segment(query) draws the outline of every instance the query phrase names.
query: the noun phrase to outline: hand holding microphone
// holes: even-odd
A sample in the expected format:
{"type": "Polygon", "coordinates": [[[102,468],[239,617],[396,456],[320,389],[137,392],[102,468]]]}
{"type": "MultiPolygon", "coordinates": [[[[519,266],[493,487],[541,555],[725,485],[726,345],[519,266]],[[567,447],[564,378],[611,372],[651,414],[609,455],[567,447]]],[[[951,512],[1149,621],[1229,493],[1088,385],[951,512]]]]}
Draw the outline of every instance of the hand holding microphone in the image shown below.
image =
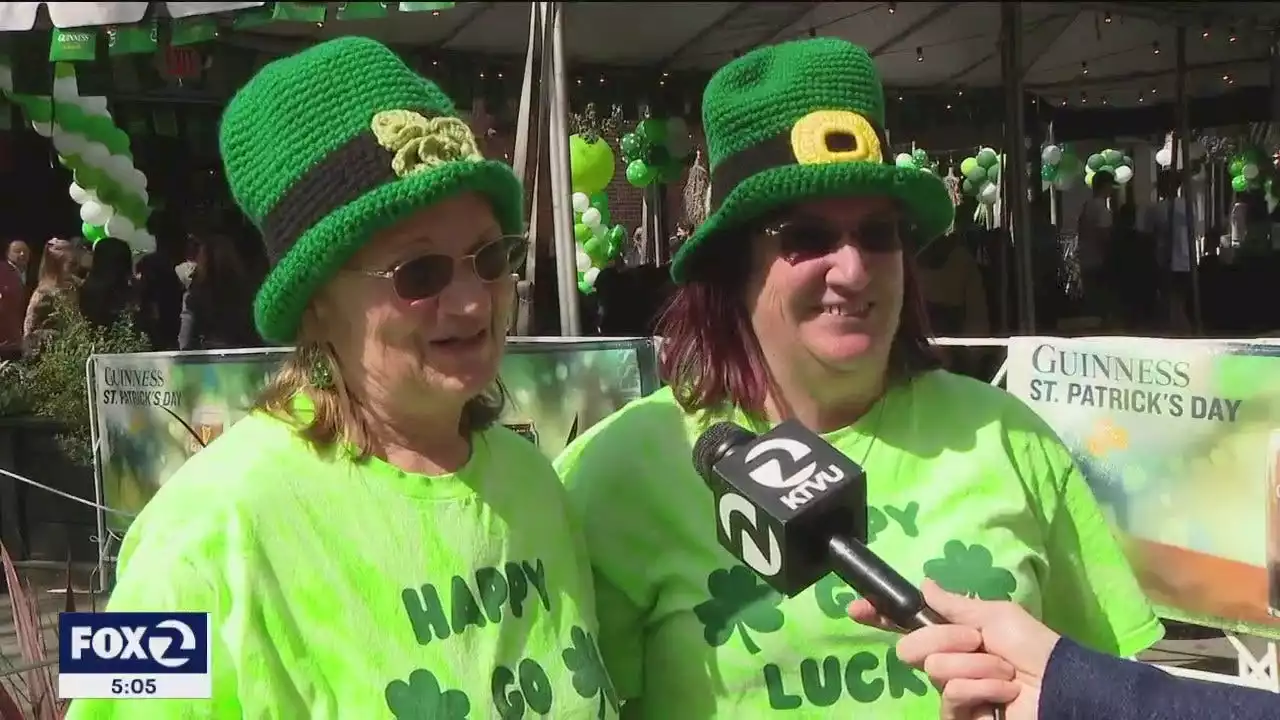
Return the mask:
{"type": "MultiPolygon", "coordinates": [[[[955,624],[928,627],[909,633],[898,642],[896,649],[899,660],[925,672],[942,691],[942,720],[978,720],[989,716],[993,704],[1004,706],[1007,720],[1037,720],[1042,680],[1059,636],[1036,620],[1016,603],[980,601],[946,592],[931,581],[924,581],[923,594],[929,604],[955,624]]],[[[900,631],[891,620],[878,613],[868,601],[859,598],[848,607],[849,617],[862,624],[892,631],[900,631]]]]}
{"type": "MultiPolygon", "coordinates": [[[[792,598],[832,571],[868,600],[878,614],[905,631],[946,624],[947,620],[929,607],[920,591],[866,547],[866,482],[864,469],[796,421],[785,421],[761,437],[728,421],[716,424],[700,435],[693,449],[693,463],[714,494],[720,544],[782,594],[792,598]]],[[[986,717],[1003,718],[1002,711],[988,709],[986,717]]]]}

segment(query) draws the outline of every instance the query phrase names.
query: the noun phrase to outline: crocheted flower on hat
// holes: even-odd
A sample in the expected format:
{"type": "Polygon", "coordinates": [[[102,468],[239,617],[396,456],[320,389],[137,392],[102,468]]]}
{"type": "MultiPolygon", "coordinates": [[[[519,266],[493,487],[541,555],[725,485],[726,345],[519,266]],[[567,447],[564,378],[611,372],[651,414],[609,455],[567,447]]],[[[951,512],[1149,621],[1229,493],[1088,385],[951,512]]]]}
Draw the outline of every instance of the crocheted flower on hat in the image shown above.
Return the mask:
{"type": "Polygon", "coordinates": [[[474,136],[467,124],[456,117],[428,118],[416,112],[405,110],[392,110],[378,113],[373,117],[371,128],[379,144],[393,154],[392,169],[399,178],[447,163],[460,161],[475,162],[484,160],[474,136]]]}

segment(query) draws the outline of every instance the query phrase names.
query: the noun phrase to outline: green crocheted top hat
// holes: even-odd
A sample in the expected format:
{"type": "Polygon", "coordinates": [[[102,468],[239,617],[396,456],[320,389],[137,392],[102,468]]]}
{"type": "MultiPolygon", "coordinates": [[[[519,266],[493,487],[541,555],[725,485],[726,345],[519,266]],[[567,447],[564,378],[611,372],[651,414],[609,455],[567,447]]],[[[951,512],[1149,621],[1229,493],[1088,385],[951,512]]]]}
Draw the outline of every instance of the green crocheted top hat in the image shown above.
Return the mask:
{"type": "Polygon", "coordinates": [[[711,170],[709,217],[678,250],[672,264],[672,277],[678,284],[697,279],[703,263],[721,252],[741,252],[741,248],[724,246],[734,232],[773,211],[797,202],[824,197],[883,195],[898,200],[917,247],[947,232],[955,210],[943,182],[929,172],[895,166],[885,135],[885,103],[881,80],[869,55],[862,48],[836,38],[816,38],[763,47],[737,58],[715,73],[704,91],[702,113],[711,170]]]}
{"type": "Polygon", "coordinates": [[[317,290],[330,279],[373,234],[450,195],[471,190],[488,198],[504,233],[523,233],[523,190],[508,165],[483,159],[471,130],[457,116],[453,103],[436,84],[418,75],[387,47],[367,38],[343,36],[266,65],[231,99],[220,126],[220,147],[229,186],[239,206],[261,231],[272,267],[254,302],[255,323],[264,340],[293,343],[305,308],[317,290]]]}

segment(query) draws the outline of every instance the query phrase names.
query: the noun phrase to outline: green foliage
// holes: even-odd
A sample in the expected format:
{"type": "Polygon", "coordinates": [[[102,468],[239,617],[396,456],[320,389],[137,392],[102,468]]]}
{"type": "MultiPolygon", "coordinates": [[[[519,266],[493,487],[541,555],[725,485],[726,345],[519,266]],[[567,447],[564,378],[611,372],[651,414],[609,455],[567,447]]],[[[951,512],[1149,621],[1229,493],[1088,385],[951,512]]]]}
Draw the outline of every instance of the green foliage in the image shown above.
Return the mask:
{"type": "Polygon", "coordinates": [[[34,356],[24,361],[7,363],[0,372],[0,415],[32,415],[56,422],[65,428],[59,435],[59,442],[70,461],[87,466],[92,463],[92,451],[88,389],[86,381],[86,365],[89,355],[144,352],[150,349],[147,339],[135,329],[131,317],[126,313],[111,327],[98,328],[88,322],[68,299],[60,299],[53,310],[51,328],[43,333],[34,356]]]}

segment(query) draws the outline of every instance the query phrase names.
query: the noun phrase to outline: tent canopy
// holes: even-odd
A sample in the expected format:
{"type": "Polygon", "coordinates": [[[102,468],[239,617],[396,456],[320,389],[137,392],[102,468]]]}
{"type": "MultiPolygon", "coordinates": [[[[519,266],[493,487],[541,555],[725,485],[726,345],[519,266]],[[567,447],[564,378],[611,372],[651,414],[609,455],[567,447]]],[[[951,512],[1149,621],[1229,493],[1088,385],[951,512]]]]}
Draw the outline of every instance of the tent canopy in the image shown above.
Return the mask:
{"type": "MultiPolygon", "coordinates": [[[[988,88],[1002,85],[999,50],[1000,2],[576,2],[566,3],[565,36],[569,59],[598,65],[708,70],[757,45],[816,34],[842,37],[872,50],[887,85],[893,88],[988,88]]],[[[1280,23],[1280,4],[1228,2],[1107,3],[1023,2],[1024,60],[1027,87],[1058,104],[1135,106],[1154,97],[1172,97],[1174,86],[1176,27],[1188,26],[1188,90],[1195,97],[1209,97],[1235,87],[1267,84],[1270,29],[1280,23]]],[[[338,3],[331,3],[327,23],[276,22],[239,32],[268,39],[316,39],[347,34],[369,35],[390,43],[494,55],[521,55],[526,47],[530,2],[464,2],[438,13],[400,13],[390,20],[335,20],[338,3]]],[[[0,30],[28,30],[48,22],[63,28],[139,22],[153,5],[152,13],[180,17],[248,9],[266,4],[259,2],[0,2],[0,30]]]]}
{"type": "MultiPolygon", "coordinates": [[[[571,59],[595,64],[680,69],[715,69],[740,52],[765,43],[804,37],[811,32],[844,38],[872,50],[887,85],[900,88],[991,87],[1002,85],[999,50],[1000,15],[999,2],[820,2],[569,2],[565,19],[566,48],[571,59]]],[[[1156,96],[1171,97],[1174,91],[1176,25],[1188,23],[1188,88],[1193,96],[1210,96],[1241,85],[1266,84],[1270,24],[1280,17],[1280,8],[1268,3],[1091,3],[1044,2],[1023,4],[1025,78],[1029,89],[1057,102],[1088,103],[1132,106],[1156,96]]],[[[376,21],[327,22],[323,27],[303,24],[271,24],[253,30],[268,35],[324,37],[342,34],[367,34],[391,42],[486,54],[512,54],[525,48],[529,3],[462,3],[436,16],[427,13],[405,14],[392,23],[376,21]]]]}

